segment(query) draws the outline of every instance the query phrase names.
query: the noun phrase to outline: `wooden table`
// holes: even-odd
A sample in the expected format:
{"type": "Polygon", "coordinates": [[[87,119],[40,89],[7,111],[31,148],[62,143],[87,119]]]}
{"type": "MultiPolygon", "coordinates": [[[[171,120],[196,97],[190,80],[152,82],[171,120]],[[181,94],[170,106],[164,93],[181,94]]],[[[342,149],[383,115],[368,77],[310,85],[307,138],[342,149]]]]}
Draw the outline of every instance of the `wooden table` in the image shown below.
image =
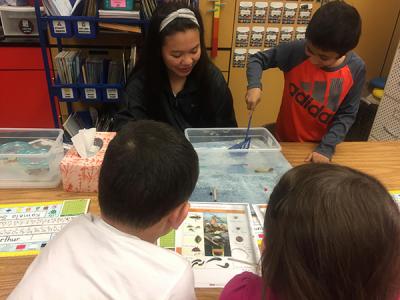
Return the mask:
{"type": "MultiPolygon", "coordinates": [[[[339,145],[335,156],[333,162],[355,168],[375,176],[390,190],[396,189],[400,189],[400,142],[347,142],[339,145]]],[[[0,203],[31,202],[60,199],[69,199],[87,197],[92,199],[89,211],[95,214],[99,214],[99,208],[97,200],[97,195],[93,193],[68,193],[63,191],[61,187],[56,189],[28,189],[0,190],[0,203]]],[[[12,290],[21,279],[25,271],[33,259],[33,255],[28,257],[0,258],[0,299],[4,299],[12,290]]],[[[307,155],[313,149],[314,145],[309,143],[282,143],[282,152],[291,164],[295,166],[303,163],[304,159],[307,155]]],[[[213,299],[217,299],[221,289],[196,289],[197,296],[199,300],[213,299]]]]}

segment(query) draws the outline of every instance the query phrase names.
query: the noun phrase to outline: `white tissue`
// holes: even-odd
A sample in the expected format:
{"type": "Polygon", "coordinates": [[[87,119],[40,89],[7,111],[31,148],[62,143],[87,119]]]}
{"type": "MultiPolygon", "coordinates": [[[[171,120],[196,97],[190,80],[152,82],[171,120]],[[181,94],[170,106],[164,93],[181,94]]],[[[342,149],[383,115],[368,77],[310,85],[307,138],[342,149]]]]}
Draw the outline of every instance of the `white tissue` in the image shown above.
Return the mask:
{"type": "Polygon", "coordinates": [[[83,129],[79,130],[78,134],[72,137],[72,141],[74,146],[78,153],[81,158],[87,158],[95,155],[99,149],[99,147],[95,146],[94,143],[96,132],[96,128],[91,128],[89,129],[83,129]]]}

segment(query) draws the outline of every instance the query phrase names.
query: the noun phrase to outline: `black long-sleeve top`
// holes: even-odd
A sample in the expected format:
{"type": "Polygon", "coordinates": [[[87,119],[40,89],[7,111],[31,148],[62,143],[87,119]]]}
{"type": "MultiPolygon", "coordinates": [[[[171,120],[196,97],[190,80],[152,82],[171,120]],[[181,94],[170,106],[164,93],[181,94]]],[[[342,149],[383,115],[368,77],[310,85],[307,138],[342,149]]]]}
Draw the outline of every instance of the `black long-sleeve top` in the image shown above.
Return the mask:
{"type": "Polygon", "coordinates": [[[189,75],[182,90],[176,95],[173,94],[167,76],[165,76],[161,91],[159,104],[163,113],[163,119],[158,119],[160,118],[151,114],[144,91],[144,71],[139,71],[133,75],[125,88],[122,107],[117,114],[114,125],[118,131],[128,121],[151,119],[165,122],[182,131],[188,128],[227,127],[237,127],[233,104],[232,95],[222,74],[218,68],[211,64],[207,75],[210,79],[209,89],[206,93],[210,99],[207,103],[212,103],[215,115],[211,118],[201,107],[202,96],[200,83],[196,81],[194,77],[189,75]]]}

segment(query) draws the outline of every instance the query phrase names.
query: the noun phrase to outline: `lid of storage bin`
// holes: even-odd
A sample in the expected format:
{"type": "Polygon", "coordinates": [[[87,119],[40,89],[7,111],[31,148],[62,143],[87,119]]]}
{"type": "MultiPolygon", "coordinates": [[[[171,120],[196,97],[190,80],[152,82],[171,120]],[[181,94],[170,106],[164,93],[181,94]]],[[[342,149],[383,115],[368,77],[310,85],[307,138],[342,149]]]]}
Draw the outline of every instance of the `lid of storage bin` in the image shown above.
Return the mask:
{"type": "Polygon", "coordinates": [[[46,156],[55,151],[63,151],[62,144],[63,129],[31,129],[25,128],[21,129],[15,128],[0,128],[0,159],[4,159],[24,157],[41,157],[46,156]]]}
{"type": "Polygon", "coordinates": [[[251,137],[251,141],[249,149],[228,149],[232,146],[244,141],[247,128],[189,128],[185,130],[185,136],[192,144],[196,150],[205,151],[225,151],[225,150],[238,152],[253,151],[280,151],[281,147],[272,134],[265,128],[257,128],[250,128],[249,137],[251,137]]]}
{"type": "MultiPolygon", "coordinates": [[[[17,7],[11,6],[0,6],[0,11],[20,12],[34,12],[35,10],[35,8],[31,6],[15,6],[17,7]]],[[[39,8],[41,9],[39,10],[44,11],[44,8],[42,7],[39,8]]]]}

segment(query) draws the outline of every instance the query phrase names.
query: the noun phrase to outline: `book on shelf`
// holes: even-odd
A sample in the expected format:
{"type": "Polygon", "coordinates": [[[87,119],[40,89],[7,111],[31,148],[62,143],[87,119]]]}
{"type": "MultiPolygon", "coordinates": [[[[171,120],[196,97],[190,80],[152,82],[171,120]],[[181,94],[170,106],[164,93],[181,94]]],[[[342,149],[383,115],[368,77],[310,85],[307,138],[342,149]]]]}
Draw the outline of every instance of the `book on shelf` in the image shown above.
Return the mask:
{"type": "Polygon", "coordinates": [[[92,85],[95,84],[118,84],[125,83],[127,78],[134,68],[136,61],[136,48],[134,45],[130,50],[129,57],[125,57],[125,49],[122,53],[122,57],[119,59],[111,59],[108,54],[85,55],[83,52],[75,50],[66,50],[62,51],[56,55],[55,60],[56,73],[60,84],[75,84],[80,83],[92,85]]]}
{"type": "Polygon", "coordinates": [[[153,13],[157,6],[157,0],[143,0],[141,1],[143,14],[145,19],[150,19],[153,13]]]}
{"type": "Polygon", "coordinates": [[[97,4],[97,0],[42,0],[44,8],[46,15],[51,16],[96,16],[98,7],[97,4]]]}
{"type": "Polygon", "coordinates": [[[104,0],[104,8],[110,10],[124,10],[129,11],[133,9],[134,4],[134,0],[104,0]]]}
{"type": "Polygon", "coordinates": [[[69,51],[62,51],[56,55],[55,60],[55,65],[57,70],[57,74],[61,84],[72,84],[77,82],[80,75],[80,67],[82,60],[82,55],[80,51],[71,50],[69,51]]]}
{"type": "MultiPolygon", "coordinates": [[[[53,0],[42,0],[45,11],[47,15],[56,16],[70,16],[72,12],[73,8],[73,6],[69,0],[61,0],[57,1],[53,0]]],[[[82,0],[77,0],[77,2],[81,1],[82,0]]]]}
{"type": "Polygon", "coordinates": [[[127,19],[131,19],[140,20],[140,11],[132,11],[112,10],[101,10],[101,9],[97,12],[99,12],[99,18],[112,18],[127,19]]]}
{"type": "Polygon", "coordinates": [[[123,80],[123,65],[122,61],[112,60],[108,62],[108,70],[107,83],[110,84],[120,84],[123,80]]]}
{"type": "Polygon", "coordinates": [[[110,29],[110,30],[126,32],[137,33],[142,33],[142,30],[140,26],[131,25],[123,24],[119,24],[109,23],[99,22],[98,25],[101,28],[110,29]]]}

